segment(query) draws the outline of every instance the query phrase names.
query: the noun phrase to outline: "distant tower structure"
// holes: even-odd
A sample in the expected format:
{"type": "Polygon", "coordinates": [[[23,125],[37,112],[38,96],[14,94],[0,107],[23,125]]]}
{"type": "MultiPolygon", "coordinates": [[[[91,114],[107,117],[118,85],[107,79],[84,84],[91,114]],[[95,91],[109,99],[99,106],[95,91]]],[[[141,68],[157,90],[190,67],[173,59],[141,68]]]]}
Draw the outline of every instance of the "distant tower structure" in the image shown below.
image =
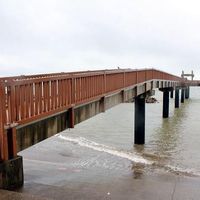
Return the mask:
{"type": "Polygon", "coordinates": [[[187,77],[191,77],[192,82],[194,78],[194,74],[192,69],[191,74],[185,74],[183,70],[181,76],[183,78],[187,77]]]}

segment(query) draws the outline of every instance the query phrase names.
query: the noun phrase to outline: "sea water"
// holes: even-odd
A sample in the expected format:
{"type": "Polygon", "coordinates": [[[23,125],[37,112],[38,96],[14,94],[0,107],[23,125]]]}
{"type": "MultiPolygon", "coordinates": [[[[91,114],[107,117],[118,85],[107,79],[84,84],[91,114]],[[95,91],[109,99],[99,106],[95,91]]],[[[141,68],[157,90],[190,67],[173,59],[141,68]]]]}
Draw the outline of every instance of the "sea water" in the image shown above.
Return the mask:
{"type": "Polygon", "coordinates": [[[162,118],[162,92],[156,90],[155,98],[159,101],[156,103],[150,104],[146,104],[146,118],[145,145],[134,145],[134,103],[124,103],[114,107],[109,110],[79,124],[73,129],[67,130],[55,136],[60,139],[70,143],[97,151],[105,152],[116,156],[125,158],[134,162],[148,165],[152,165],[156,168],[162,169],[176,173],[181,173],[191,175],[200,175],[200,93],[200,88],[192,87],[190,90],[190,99],[180,104],[180,109],[174,109],[174,99],[170,99],[170,111],[169,118],[165,119],[162,118]]]}
{"type": "Polygon", "coordinates": [[[24,157],[25,180],[56,185],[68,184],[74,181],[83,179],[84,182],[90,179],[94,181],[95,174],[99,171],[98,180],[106,172],[102,170],[108,170],[104,178],[108,178],[111,173],[118,174],[117,169],[121,173],[137,172],[142,173],[158,173],[162,172],[173,173],[185,176],[200,176],[200,88],[194,87],[190,87],[190,98],[180,105],[179,109],[174,109],[174,99],[170,99],[170,111],[169,118],[165,119],[162,118],[162,92],[156,90],[155,98],[159,101],[156,103],[146,104],[146,118],[145,145],[134,145],[134,103],[122,103],[79,124],[73,129],[68,129],[52,137],[19,153],[24,157]],[[61,173],[62,170],[67,173],[61,173]]]}

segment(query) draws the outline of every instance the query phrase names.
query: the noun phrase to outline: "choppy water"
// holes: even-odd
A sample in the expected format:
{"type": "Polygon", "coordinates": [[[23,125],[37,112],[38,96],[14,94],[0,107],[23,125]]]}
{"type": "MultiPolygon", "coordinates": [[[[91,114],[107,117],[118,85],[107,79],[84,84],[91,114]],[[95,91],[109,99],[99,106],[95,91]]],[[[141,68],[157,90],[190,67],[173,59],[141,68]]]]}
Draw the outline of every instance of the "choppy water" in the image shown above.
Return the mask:
{"type": "MultiPolygon", "coordinates": [[[[112,168],[119,167],[119,161],[116,161],[118,157],[126,159],[133,162],[133,167],[140,167],[148,169],[153,169],[169,171],[173,173],[187,175],[200,175],[200,117],[199,113],[200,107],[200,88],[193,87],[190,92],[190,99],[181,104],[179,109],[174,109],[174,99],[170,99],[170,117],[167,119],[162,119],[162,93],[156,90],[156,97],[160,103],[150,104],[146,104],[146,141],[144,146],[133,145],[134,107],[134,103],[127,103],[121,104],[82,123],[76,126],[75,129],[68,130],[56,135],[57,139],[65,141],[66,145],[73,144],[73,148],[80,147],[84,147],[87,153],[87,149],[99,152],[103,152],[114,156],[112,159],[112,168]]],[[[107,160],[101,158],[100,165],[106,165],[107,160]]],[[[89,162],[84,162],[88,165],[96,165],[91,161],[89,162]]]]}
{"type": "Polygon", "coordinates": [[[133,131],[134,129],[134,103],[125,103],[114,107],[109,110],[79,124],[73,129],[63,131],[55,136],[48,139],[21,152],[21,154],[24,158],[24,165],[26,182],[35,181],[38,183],[54,185],[60,186],[68,183],[74,184],[77,180],[85,182],[89,181],[93,183],[98,174],[98,182],[105,181],[105,179],[111,180],[118,174],[129,174],[133,172],[133,177],[138,178],[143,174],[167,172],[187,176],[200,176],[200,117],[199,113],[200,107],[200,88],[191,88],[190,99],[181,104],[179,109],[174,109],[174,99],[170,99],[170,116],[167,120],[162,118],[162,93],[156,90],[156,97],[160,103],[150,104],[146,104],[146,140],[145,145],[133,145],[134,137],[133,131]],[[111,179],[112,172],[114,174],[111,179]]]}

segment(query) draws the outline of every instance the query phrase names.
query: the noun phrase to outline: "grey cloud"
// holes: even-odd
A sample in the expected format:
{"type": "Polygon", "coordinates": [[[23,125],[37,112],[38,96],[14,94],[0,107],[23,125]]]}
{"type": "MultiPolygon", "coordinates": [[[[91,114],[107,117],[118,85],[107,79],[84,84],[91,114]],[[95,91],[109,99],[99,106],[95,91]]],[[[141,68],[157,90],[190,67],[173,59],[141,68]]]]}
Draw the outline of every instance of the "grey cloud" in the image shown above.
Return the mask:
{"type": "Polygon", "coordinates": [[[33,1],[17,0],[0,0],[0,74],[5,75],[52,72],[57,71],[66,71],[111,68],[118,66],[125,67],[156,67],[172,73],[180,74],[182,69],[189,71],[192,69],[200,76],[198,64],[200,63],[199,55],[200,51],[199,47],[200,39],[200,15],[198,9],[200,2],[193,0],[189,2],[177,0],[175,1],[161,1],[155,0],[151,1],[143,0],[114,0],[107,1],[89,0],[84,1],[78,0],[68,1],[60,0],[37,0],[33,1]]]}

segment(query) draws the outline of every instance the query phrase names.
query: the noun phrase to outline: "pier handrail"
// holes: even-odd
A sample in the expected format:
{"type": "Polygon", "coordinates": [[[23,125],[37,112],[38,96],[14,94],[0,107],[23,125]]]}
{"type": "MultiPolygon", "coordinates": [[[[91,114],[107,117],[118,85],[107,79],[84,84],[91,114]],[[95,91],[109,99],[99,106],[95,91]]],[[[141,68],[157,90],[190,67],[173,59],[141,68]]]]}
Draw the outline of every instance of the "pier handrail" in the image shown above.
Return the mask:
{"type": "Polygon", "coordinates": [[[180,82],[183,78],[155,69],[140,69],[136,70],[128,69],[120,69],[118,70],[106,70],[65,73],[46,74],[29,76],[20,76],[0,78],[1,96],[5,96],[5,98],[1,99],[1,103],[0,107],[1,111],[6,110],[6,114],[3,116],[7,118],[3,120],[6,126],[15,123],[23,124],[34,120],[40,118],[65,110],[71,107],[97,99],[109,94],[143,82],[155,79],[160,80],[170,80],[180,82]]]}

